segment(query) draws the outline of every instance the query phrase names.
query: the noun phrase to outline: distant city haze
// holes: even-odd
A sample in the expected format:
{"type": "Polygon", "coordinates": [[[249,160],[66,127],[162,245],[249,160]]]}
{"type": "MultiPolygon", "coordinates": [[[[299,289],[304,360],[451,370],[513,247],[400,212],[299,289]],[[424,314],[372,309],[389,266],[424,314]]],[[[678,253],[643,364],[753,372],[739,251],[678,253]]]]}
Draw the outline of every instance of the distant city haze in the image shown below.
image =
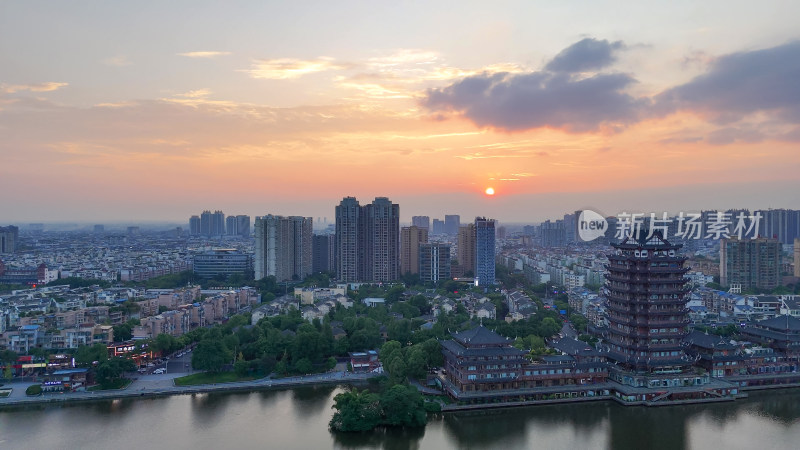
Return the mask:
{"type": "Polygon", "coordinates": [[[0,225],[70,221],[88,223],[169,221],[178,224],[206,209],[255,217],[267,214],[333,219],[335,205],[344,197],[388,197],[400,206],[400,222],[410,224],[412,216],[460,215],[466,223],[480,215],[504,222],[531,223],[587,208],[609,216],[625,211],[668,212],[739,208],[800,208],[800,83],[799,2],[734,3],[716,0],[702,3],[679,1],[655,5],[614,1],[377,3],[348,1],[314,3],[242,2],[235,7],[217,2],[4,2],[0,10],[0,179],[0,225]]]}

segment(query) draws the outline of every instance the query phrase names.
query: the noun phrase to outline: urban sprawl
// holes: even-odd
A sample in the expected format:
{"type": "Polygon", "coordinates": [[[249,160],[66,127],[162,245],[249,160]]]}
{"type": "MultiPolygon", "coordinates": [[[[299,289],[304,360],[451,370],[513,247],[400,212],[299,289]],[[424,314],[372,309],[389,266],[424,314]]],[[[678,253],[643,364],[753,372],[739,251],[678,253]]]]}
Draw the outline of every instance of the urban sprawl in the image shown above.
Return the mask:
{"type": "MultiPolygon", "coordinates": [[[[658,405],[736,400],[748,390],[800,385],[800,211],[787,209],[710,211],[697,212],[699,227],[691,236],[681,232],[684,216],[660,217],[657,226],[644,215],[631,234],[617,217],[608,217],[599,239],[583,241],[581,211],[537,224],[504,224],[484,216],[464,221],[456,214],[436,218],[413,216],[410,224],[401,224],[399,205],[382,196],[364,204],[349,196],[336,205],[334,220],[268,214],[254,217],[205,211],[176,227],[96,225],[66,229],[40,224],[0,226],[0,382],[28,381],[34,394],[126,386],[126,376],[149,377],[168,356],[190,354],[192,369],[246,379],[344,371],[411,380],[445,410],[608,399],[629,405],[658,405]],[[758,218],[747,236],[738,233],[736,217],[758,218]]],[[[8,388],[0,387],[0,405],[8,396],[8,388]]]]}

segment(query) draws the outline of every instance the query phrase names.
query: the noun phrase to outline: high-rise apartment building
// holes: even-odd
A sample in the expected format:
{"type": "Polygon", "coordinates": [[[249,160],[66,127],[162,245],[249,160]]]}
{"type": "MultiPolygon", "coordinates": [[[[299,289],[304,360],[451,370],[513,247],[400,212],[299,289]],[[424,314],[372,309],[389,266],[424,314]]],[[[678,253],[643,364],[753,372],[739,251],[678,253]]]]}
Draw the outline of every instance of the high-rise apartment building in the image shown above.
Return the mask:
{"type": "Polygon", "coordinates": [[[776,209],[772,210],[762,210],[757,212],[762,216],[759,233],[762,237],[773,238],[784,244],[792,244],[795,238],[800,237],[800,210],[776,209]]]}
{"type": "Polygon", "coordinates": [[[793,272],[794,277],[800,278],[800,238],[795,238],[793,246],[794,264],[794,274],[793,272]]]}
{"type": "Polygon", "coordinates": [[[545,248],[562,247],[566,245],[566,229],[563,220],[556,220],[554,223],[548,220],[540,224],[539,229],[540,245],[545,248]]]}
{"type": "Polygon", "coordinates": [[[337,279],[344,282],[362,281],[364,272],[363,266],[364,258],[363,254],[365,245],[364,238],[364,227],[362,223],[362,209],[358,201],[353,197],[345,197],[335,209],[335,238],[337,279]]]}
{"type": "Polygon", "coordinates": [[[438,235],[445,234],[445,222],[441,220],[437,219],[433,219],[432,223],[432,227],[430,231],[432,235],[433,234],[438,235]]]}
{"type": "Polygon", "coordinates": [[[370,204],[361,206],[354,197],[345,197],[336,208],[336,260],[338,279],[345,282],[362,281],[384,282],[397,280],[400,274],[399,263],[399,205],[393,203],[384,197],[378,197],[370,204]]]}
{"type": "Polygon", "coordinates": [[[312,269],[313,273],[324,272],[330,272],[335,273],[335,236],[327,234],[317,235],[313,236],[312,250],[313,258],[312,269]]]}
{"type": "Polygon", "coordinates": [[[225,234],[225,216],[222,211],[216,210],[211,216],[211,221],[210,236],[221,236],[225,234]]]}
{"type": "Polygon", "coordinates": [[[312,235],[313,221],[311,217],[290,216],[290,217],[268,215],[261,217],[257,217],[255,224],[255,253],[254,270],[256,279],[261,279],[267,276],[275,276],[278,281],[301,280],[312,273],[312,235]]]}
{"type": "Polygon", "coordinates": [[[427,230],[430,230],[430,220],[429,216],[413,216],[412,219],[412,225],[417,227],[419,228],[423,228],[427,230]]]}
{"type": "Polygon", "coordinates": [[[4,227],[0,227],[0,254],[7,253],[14,253],[18,245],[19,238],[19,234],[18,227],[14,226],[8,226],[4,227]]]}
{"type": "Polygon", "coordinates": [[[237,228],[238,234],[245,237],[249,237],[251,234],[251,219],[249,215],[237,215],[236,218],[237,228]]]}
{"type": "Polygon", "coordinates": [[[457,257],[459,269],[459,275],[464,275],[470,273],[474,276],[476,264],[476,239],[475,224],[471,223],[460,227],[457,239],[457,257]]]}
{"type": "MultiPolygon", "coordinates": [[[[200,235],[207,236],[221,236],[225,234],[225,216],[223,212],[218,210],[212,213],[208,210],[204,210],[200,216],[200,235]]],[[[191,225],[191,218],[190,223],[191,225]]]]}
{"type": "Polygon", "coordinates": [[[208,210],[204,210],[200,216],[200,234],[204,236],[210,236],[211,234],[212,213],[208,210]]]}
{"type": "Polygon", "coordinates": [[[495,284],[495,220],[478,217],[475,221],[476,242],[475,263],[476,263],[475,270],[476,283],[482,286],[495,284]]]}
{"type": "Polygon", "coordinates": [[[774,289],[779,285],[781,274],[781,256],[782,244],[776,239],[771,238],[741,239],[734,237],[720,240],[720,283],[725,287],[738,286],[744,289],[752,288],[767,289],[774,289]]]}
{"type": "Polygon", "coordinates": [[[226,225],[225,227],[226,235],[239,235],[238,224],[236,216],[228,216],[226,219],[226,225]]]}
{"type": "Polygon", "coordinates": [[[457,236],[460,225],[460,215],[445,215],[444,232],[448,235],[453,236],[457,236]]]}
{"type": "Polygon", "coordinates": [[[365,216],[366,222],[365,280],[376,282],[387,282],[399,279],[400,275],[399,261],[400,257],[399,246],[399,205],[392,203],[387,197],[378,197],[370,204],[364,206],[366,212],[365,216]]]}
{"type": "Polygon", "coordinates": [[[400,269],[402,274],[410,273],[413,274],[419,274],[419,254],[420,244],[428,243],[428,230],[425,228],[421,228],[414,226],[409,227],[402,227],[400,235],[400,245],[401,249],[400,254],[400,269]]]}
{"type": "MultiPolygon", "coordinates": [[[[689,269],[684,267],[685,258],[677,254],[680,245],[672,244],[663,238],[659,230],[649,240],[628,238],[617,244],[612,244],[615,251],[607,257],[609,261],[606,285],[608,292],[609,334],[607,340],[608,356],[626,371],[651,376],[667,376],[672,384],[671,373],[677,377],[687,369],[689,362],[685,355],[682,340],[687,335],[689,319],[686,306],[689,291],[684,276],[689,269]]],[[[629,376],[619,376],[618,381],[628,384],[634,384],[629,376]]],[[[677,380],[679,385],[684,382],[677,380]]]]}
{"type": "Polygon", "coordinates": [[[197,236],[202,234],[201,229],[201,221],[200,216],[194,215],[190,217],[189,223],[189,227],[190,235],[197,236]]]}
{"type": "Polygon", "coordinates": [[[420,280],[424,283],[432,282],[437,283],[441,280],[447,280],[451,278],[451,245],[440,243],[424,243],[419,245],[419,270],[420,280]]]}

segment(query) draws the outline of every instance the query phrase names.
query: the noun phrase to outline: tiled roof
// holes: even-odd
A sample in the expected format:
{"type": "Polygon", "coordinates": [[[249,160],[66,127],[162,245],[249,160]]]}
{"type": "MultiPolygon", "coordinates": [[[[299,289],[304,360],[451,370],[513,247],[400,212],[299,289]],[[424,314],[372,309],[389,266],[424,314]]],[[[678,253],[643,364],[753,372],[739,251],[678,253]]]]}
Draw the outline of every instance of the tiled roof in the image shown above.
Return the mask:
{"type": "Polygon", "coordinates": [[[452,335],[454,339],[463,344],[478,345],[495,345],[510,344],[510,340],[501,336],[495,332],[486,328],[481,325],[472,329],[458,333],[453,333],[452,335]]]}

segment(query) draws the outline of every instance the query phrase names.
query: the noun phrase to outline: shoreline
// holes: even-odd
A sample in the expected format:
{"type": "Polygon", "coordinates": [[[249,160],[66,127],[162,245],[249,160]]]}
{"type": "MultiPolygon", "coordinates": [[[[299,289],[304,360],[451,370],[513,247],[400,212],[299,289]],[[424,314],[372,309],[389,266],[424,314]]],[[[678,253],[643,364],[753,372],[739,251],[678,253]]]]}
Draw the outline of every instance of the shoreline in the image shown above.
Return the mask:
{"type": "MultiPolygon", "coordinates": [[[[369,379],[381,375],[372,373],[362,374],[350,374],[340,372],[312,375],[301,377],[291,377],[275,379],[267,378],[262,378],[254,380],[187,386],[176,386],[170,378],[170,386],[154,387],[141,386],[149,381],[135,380],[125,389],[98,391],[87,391],[64,393],[49,393],[31,397],[25,396],[14,398],[0,398],[0,410],[32,405],[46,405],[78,403],[122,399],[150,398],[192,394],[256,391],[265,390],[301,387],[309,387],[333,385],[351,385],[367,383],[369,379]]],[[[21,389],[34,383],[12,383],[11,387],[8,383],[4,388],[21,389]]]]}
{"type": "MultiPolygon", "coordinates": [[[[289,389],[299,387],[310,387],[336,385],[360,385],[381,374],[367,373],[354,374],[343,372],[334,372],[322,374],[274,379],[264,378],[254,380],[187,386],[175,386],[173,377],[169,379],[170,386],[154,387],[142,386],[142,384],[155,384],[166,380],[146,380],[136,379],[124,389],[100,391],[88,391],[65,393],[50,393],[32,397],[0,398],[0,410],[13,409],[30,405],[34,406],[93,402],[122,399],[153,398],[179,395],[236,392],[250,392],[277,389],[289,389]]],[[[666,401],[627,401],[612,394],[570,398],[569,397],[534,400],[468,404],[443,404],[441,413],[536,406],[604,401],[612,401],[623,406],[640,406],[651,407],[733,402],[748,397],[745,391],[757,391],[800,388],[800,382],[794,383],[739,386],[740,394],[716,398],[703,398],[666,401]]],[[[31,383],[12,383],[3,388],[22,389],[31,383]]],[[[563,392],[571,391],[576,386],[572,386],[563,392]]]]}

